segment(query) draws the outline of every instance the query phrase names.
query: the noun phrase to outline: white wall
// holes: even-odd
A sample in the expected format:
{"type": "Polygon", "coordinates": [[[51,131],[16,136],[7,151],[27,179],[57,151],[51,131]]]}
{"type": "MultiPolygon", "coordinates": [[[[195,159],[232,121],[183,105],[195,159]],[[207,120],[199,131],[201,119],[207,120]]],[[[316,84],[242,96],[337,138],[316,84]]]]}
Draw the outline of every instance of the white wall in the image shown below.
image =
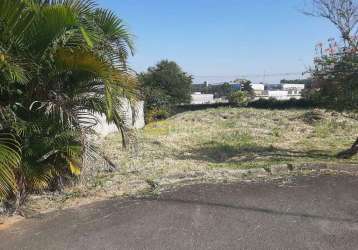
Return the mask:
{"type": "Polygon", "coordinates": [[[306,87],[305,86],[304,84],[282,84],[283,91],[284,90],[293,89],[302,90],[306,87]]]}
{"type": "Polygon", "coordinates": [[[144,110],[144,101],[138,101],[132,105],[133,115],[133,128],[138,129],[140,129],[145,127],[144,110]]]}
{"type": "Polygon", "coordinates": [[[274,90],[270,91],[265,91],[265,96],[262,97],[266,99],[270,98],[274,98],[278,100],[282,100],[297,99],[301,99],[301,95],[299,94],[289,94],[290,91],[284,90],[274,90]]]}
{"type": "Polygon", "coordinates": [[[191,104],[204,104],[213,103],[214,101],[214,95],[212,94],[202,94],[197,92],[191,95],[191,104]]]}
{"type": "MultiPolygon", "coordinates": [[[[120,109],[120,113],[124,122],[125,126],[130,129],[140,129],[145,126],[144,115],[144,101],[139,101],[134,103],[130,103],[128,99],[124,98],[121,98],[122,107],[120,109]]],[[[105,115],[96,114],[95,116],[98,121],[98,123],[94,128],[97,134],[101,136],[105,136],[109,134],[118,132],[117,126],[113,123],[107,123],[105,115]]]]}
{"type": "Polygon", "coordinates": [[[265,84],[258,84],[252,83],[251,86],[253,89],[253,90],[258,91],[263,91],[265,86],[263,85],[265,84]]]}
{"type": "Polygon", "coordinates": [[[271,97],[277,97],[284,96],[288,96],[288,91],[280,90],[273,90],[271,91],[267,91],[268,96],[271,97]]]}
{"type": "Polygon", "coordinates": [[[97,134],[104,137],[105,136],[111,133],[119,132],[115,124],[113,123],[107,123],[105,115],[96,114],[95,117],[97,118],[98,122],[94,129],[97,134]]]}
{"type": "Polygon", "coordinates": [[[268,97],[270,98],[274,98],[278,100],[287,100],[289,99],[288,92],[289,91],[278,90],[274,90],[272,91],[267,91],[268,97]]]}

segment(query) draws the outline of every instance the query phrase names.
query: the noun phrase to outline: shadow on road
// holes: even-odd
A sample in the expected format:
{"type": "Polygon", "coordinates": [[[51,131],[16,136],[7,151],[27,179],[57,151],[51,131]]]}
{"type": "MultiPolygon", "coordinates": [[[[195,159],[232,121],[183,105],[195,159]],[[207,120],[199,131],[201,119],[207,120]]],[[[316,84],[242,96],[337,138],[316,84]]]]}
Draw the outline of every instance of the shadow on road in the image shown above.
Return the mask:
{"type": "Polygon", "coordinates": [[[214,207],[231,209],[248,211],[280,216],[290,216],[309,219],[323,220],[325,221],[338,222],[357,223],[358,219],[342,218],[326,216],[316,215],[303,213],[293,212],[279,211],[271,209],[257,207],[228,204],[217,203],[213,202],[207,202],[187,200],[175,199],[160,199],[155,201],[169,203],[195,205],[214,207]]]}

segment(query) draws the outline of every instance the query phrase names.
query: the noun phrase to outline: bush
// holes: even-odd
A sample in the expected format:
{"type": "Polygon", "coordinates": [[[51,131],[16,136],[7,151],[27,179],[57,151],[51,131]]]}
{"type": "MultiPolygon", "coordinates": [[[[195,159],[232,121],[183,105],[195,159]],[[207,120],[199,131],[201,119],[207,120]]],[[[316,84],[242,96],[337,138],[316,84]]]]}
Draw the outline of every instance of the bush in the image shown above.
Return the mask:
{"type": "Polygon", "coordinates": [[[248,103],[248,107],[264,109],[283,109],[296,108],[300,109],[313,108],[320,106],[318,104],[311,100],[301,99],[279,100],[275,100],[277,99],[269,98],[271,99],[261,99],[248,103]]]}
{"type": "Polygon", "coordinates": [[[63,177],[75,178],[85,166],[85,161],[94,151],[101,152],[94,145],[90,145],[89,134],[97,122],[95,114],[105,114],[108,121],[113,121],[124,133],[125,129],[120,106],[119,96],[133,99],[137,93],[136,80],[127,67],[127,59],[133,48],[132,38],[119,18],[109,10],[97,8],[93,1],[40,1],[0,0],[0,7],[0,164],[0,201],[16,201],[14,206],[19,207],[26,199],[28,193],[61,188],[63,177]]]}
{"type": "Polygon", "coordinates": [[[145,102],[146,121],[158,120],[160,118],[168,117],[172,106],[183,104],[190,103],[191,97],[191,93],[192,77],[181,69],[175,62],[164,60],[153,67],[150,67],[147,72],[141,73],[138,78],[142,88],[142,92],[145,102]]]}
{"type": "Polygon", "coordinates": [[[147,111],[145,116],[145,120],[147,124],[156,121],[166,119],[170,116],[170,112],[169,108],[161,107],[154,107],[156,108],[152,108],[147,111]]]}
{"type": "Polygon", "coordinates": [[[236,106],[243,107],[247,106],[249,102],[249,98],[246,92],[240,91],[236,91],[227,96],[230,103],[235,105],[236,106]]]}

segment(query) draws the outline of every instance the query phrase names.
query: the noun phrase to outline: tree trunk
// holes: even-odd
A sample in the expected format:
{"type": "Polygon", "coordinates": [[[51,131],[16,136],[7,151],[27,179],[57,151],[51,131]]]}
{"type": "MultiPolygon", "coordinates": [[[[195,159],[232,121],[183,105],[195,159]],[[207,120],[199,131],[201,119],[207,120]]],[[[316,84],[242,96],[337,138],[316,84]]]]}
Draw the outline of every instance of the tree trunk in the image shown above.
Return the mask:
{"type": "Polygon", "coordinates": [[[15,214],[18,214],[24,217],[26,217],[21,209],[21,208],[25,201],[27,197],[26,182],[25,178],[23,176],[19,176],[17,182],[18,190],[17,190],[15,198],[16,198],[15,203],[15,214]]]}
{"type": "Polygon", "coordinates": [[[348,159],[352,157],[356,154],[358,153],[358,138],[357,138],[353,145],[352,145],[350,149],[340,152],[337,156],[339,158],[344,159],[348,159]]]}

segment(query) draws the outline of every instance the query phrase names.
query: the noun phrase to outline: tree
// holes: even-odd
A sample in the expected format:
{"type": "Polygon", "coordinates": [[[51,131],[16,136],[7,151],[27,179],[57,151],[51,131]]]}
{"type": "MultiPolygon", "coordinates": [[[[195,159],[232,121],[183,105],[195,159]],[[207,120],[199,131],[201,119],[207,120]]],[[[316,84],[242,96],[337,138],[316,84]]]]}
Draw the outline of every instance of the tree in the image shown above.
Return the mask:
{"type": "MultiPolygon", "coordinates": [[[[358,41],[357,37],[358,17],[358,1],[354,0],[312,0],[312,10],[305,13],[307,14],[325,18],[335,25],[341,34],[342,40],[342,45],[331,38],[328,48],[324,49],[322,44],[318,45],[317,50],[319,55],[315,60],[315,67],[311,70],[313,78],[313,86],[317,89],[312,93],[321,103],[335,109],[343,110],[347,109],[352,110],[358,110],[358,41]]],[[[338,154],[338,157],[348,158],[358,153],[358,138],[353,144],[351,148],[338,154]]]]}
{"type": "Polygon", "coordinates": [[[246,92],[246,93],[249,98],[253,98],[255,94],[251,84],[251,81],[247,80],[241,82],[241,90],[245,92],[246,92]]]}
{"type": "Polygon", "coordinates": [[[353,35],[357,34],[358,16],[358,0],[311,0],[311,7],[304,11],[305,14],[318,17],[324,18],[328,20],[333,24],[334,24],[339,31],[344,42],[346,47],[349,46],[356,46],[358,42],[353,39],[353,35]]]}
{"type": "Polygon", "coordinates": [[[41,190],[59,184],[59,177],[79,174],[82,167],[82,157],[95,149],[88,142],[87,137],[96,123],[95,113],[105,114],[108,121],[113,121],[124,134],[125,129],[120,108],[120,97],[135,98],[137,93],[136,81],[127,65],[127,58],[133,51],[132,37],[128,32],[121,19],[108,10],[97,8],[92,0],[59,0],[55,1],[39,0],[0,0],[0,200],[17,197],[17,206],[23,202],[28,192],[41,190]]]}
{"type": "Polygon", "coordinates": [[[240,107],[244,107],[248,105],[249,101],[249,98],[247,92],[241,91],[236,91],[232,93],[228,96],[228,99],[230,103],[240,107]]]}
{"type": "Polygon", "coordinates": [[[182,70],[178,64],[172,61],[162,60],[156,66],[148,68],[147,72],[141,73],[138,78],[143,90],[145,102],[146,114],[149,110],[156,109],[164,109],[168,112],[174,105],[178,105],[184,103],[190,103],[191,97],[192,76],[182,70]]]}
{"type": "MultiPolygon", "coordinates": [[[[333,109],[341,111],[347,110],[352,111],[358,111],[358,52],[354,49],[349,49],[345,47],[339,47],[335,41],[330,41],[335,45],[330,45],[328,50],[319,57],[315,59],[315,67],[312,71],[312,75],[314,80],[313,84],[314,90],[311,90],[310,95],[314,101],[318,102],[321,105],[333,109]]],[[[358,138],[350,149],[344,151],[338,154],[339,157],[344,158],[348,158],[358,153],[358,138]]]]}

